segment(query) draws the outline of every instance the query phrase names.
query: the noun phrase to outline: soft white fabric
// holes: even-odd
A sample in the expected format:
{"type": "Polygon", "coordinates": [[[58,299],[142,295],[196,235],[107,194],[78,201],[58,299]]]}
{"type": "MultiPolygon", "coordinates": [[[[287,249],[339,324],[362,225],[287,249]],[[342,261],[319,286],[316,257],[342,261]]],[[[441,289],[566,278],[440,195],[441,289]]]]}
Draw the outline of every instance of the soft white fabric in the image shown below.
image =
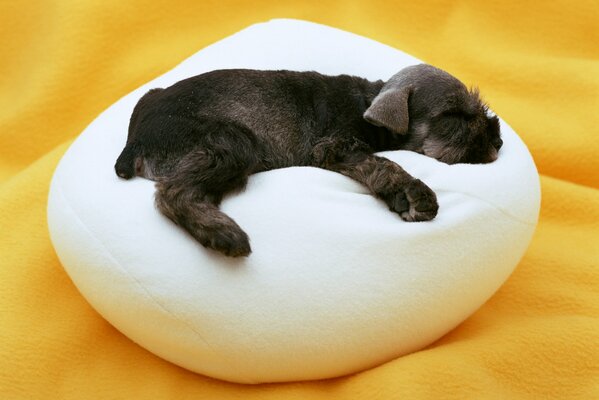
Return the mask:
{"type": "Polygon", "coordinates": [[[501,120],[504,145],[496,162],[486,165],[445,165],[427,157],[404,151],[382,153],[428,184],[438,195],[441,210],[434,222],[406,223],[357,183],[338,174],[313,168],[289,168],[252,175],[245,192],[226,198],[221,207],[249,233],[253,252],[248,259],[230,259],[205,249],[153,208],[153,182],[137,178],[128,182],[118,179],[112,167],[125,142],[129,116],[138,98],[150,88],[165,87],[181,79],[214,69],[235,68],[314,70],[329,74],[350,73],[373,79],[386,79],[403,67],[419,61],[406,54],[364,38],[324,26],[299,21],[277,20],[255,25],[201,51],[171,71],[126,96],[100,115],[79,137],[62,159],[52,182],[48,210],[51,237],[63,265],[83,295],[108,321],[137,343],[173,363],[209,376],[237,382],[267,382],[327,378],[362,370],[426,346],[463,321],[496,291],[516,266],[528,244],[537,221],[540,199],[538,176],[530,154],[518,136],[501,120]]]}

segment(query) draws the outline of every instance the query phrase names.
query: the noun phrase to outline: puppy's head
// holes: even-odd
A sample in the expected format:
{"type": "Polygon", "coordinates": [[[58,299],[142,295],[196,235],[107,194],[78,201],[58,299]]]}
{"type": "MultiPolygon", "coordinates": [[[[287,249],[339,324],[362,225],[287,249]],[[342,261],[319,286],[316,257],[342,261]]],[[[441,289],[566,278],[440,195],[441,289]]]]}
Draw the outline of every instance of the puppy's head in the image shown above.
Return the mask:
{"type": "Polygon", "coordinates": [[[130,119],[126,144],[115,164],[115,171],[118,176],[124,179],[130,179],[136,176],[144,177],[148,179],[154,180],[159,176],[166,174],[182,153],[186,151],[185,147],[193,136],[190,132],[192,128],[189,122],[181,113],[182,102],[173,101],[165,96],[163,89],[152,89],[141,98],[135,107],[130,119]]]}
{"type": "Polygon", "coordinates": [[[499,122],[497,116],[488,116],[488,108],[481,100],[477,90],[468,90],[464,84],[446,72],[429,65],[423,64],[405,68],[391,78],[384,86],[365,113],[364,118],[372,124],[386,128],[395,134],[405,135],[405,144],[402,148],[430,156],[448,164],[463,163],[486,163],[494,161],[503,142],[500,137],[499,122]]]}

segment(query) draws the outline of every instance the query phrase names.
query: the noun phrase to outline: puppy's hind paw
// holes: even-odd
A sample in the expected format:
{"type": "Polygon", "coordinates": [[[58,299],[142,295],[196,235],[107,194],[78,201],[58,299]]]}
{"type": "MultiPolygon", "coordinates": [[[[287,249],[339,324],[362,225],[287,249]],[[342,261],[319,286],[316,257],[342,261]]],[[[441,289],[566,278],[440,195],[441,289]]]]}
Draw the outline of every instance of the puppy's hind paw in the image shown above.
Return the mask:
{"type": "Polygon", "coordinates": [[[391,210],[397,212],[403,220],[410,222],[428,221],[433,219],[437,214],[439,207],[435,193],[425,184],[417,179],[413,179],[399,191],[394,194],[392,201],[389,205],[391,210]]]}
{"type": "Polygon", "coordinates": [[[216,230],[203,234],[201,239],[199,239],[200,243],[206,247],[212,249],[230,257],[247,257],[251,253],[251,249],[248,236],[241,228],[233,229],[230,227],[228,229],[216,230]]]}

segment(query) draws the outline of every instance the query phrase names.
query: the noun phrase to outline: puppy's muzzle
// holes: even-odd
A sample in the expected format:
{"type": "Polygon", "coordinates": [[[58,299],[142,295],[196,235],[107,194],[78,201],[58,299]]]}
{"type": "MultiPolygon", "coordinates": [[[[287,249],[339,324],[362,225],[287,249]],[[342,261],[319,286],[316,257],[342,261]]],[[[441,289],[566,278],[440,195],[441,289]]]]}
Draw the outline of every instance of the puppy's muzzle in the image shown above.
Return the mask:
{"type": "Polygon", "coordinates": [[[496,160],[497,160],[499,151],[503,144],[503,143],[502,139],[498,137],[492,142],[492,147],[489,152],[489,158],[487,162],[492,162],[496,160]]]}
{"type": "Polygon", "coordinates": [[[503,140],[501,138],[497,137],[493,142],[492,144],[494,148],[498,151],[499,151],[503,144],[503,140]]]}

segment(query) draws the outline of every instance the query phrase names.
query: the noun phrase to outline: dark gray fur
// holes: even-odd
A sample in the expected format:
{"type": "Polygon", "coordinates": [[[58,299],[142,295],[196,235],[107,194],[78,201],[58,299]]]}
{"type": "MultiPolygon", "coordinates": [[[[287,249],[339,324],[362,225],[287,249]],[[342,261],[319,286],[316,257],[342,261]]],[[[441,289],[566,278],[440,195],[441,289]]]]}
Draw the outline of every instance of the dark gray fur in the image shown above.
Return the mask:
{"type": "Polygon", "coordinates": [[[497,117],[487,115],[487,106],[479,99],[478,92],[469,90],[457,79],[445,72],[429,65],[417,65],[403,69],[388,81],[373,82],[354,76],[327,76],[314,72],[237,70],[218,70],[183,80],[166,89],[153,89],[142,97],[132,113],[126,145],[115,165],[116,174],[125,179],[140,176],[157,181],[156,204],[161,212],[186,230],[203,245],[229,256],[248,256],[251,251],[248,236],[233,220],[217,208],[224,196],[244,187],[250,174],[271,169],[295,166],[314,166],[341,173],[360,182],[406,221],[429,221],[437,215],[438,205],[434,192],[421,181],[412,177],[395,163],[372,154],[377,151],[404,149],[427,155],[446,163],[484,163],[494,161],[502,144],[497,117]]]}

